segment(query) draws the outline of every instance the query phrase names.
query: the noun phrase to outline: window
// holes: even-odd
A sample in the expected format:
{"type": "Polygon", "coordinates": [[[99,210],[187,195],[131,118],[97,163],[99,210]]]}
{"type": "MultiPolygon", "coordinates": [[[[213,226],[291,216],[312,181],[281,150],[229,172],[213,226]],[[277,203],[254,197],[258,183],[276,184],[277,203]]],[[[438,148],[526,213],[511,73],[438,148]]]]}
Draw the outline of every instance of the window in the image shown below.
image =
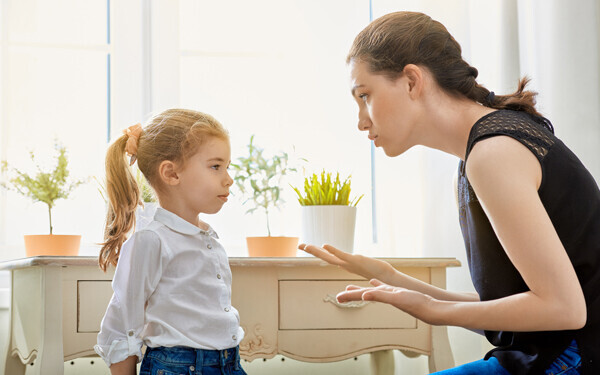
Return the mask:
{"type": "MultiPolygon", "coordinates": [[[[72,175],[81,177],[101,174],[103,167],[102,155],[105,149],[109,117],[108,104],[108,87],[110,46],[107,39],[107,0],[93,0],[82,2],[67,0],[44,2],[11,0],[2,2],[2,74],[1,78],[2,112],[0,135],[1,147],[0,156],[13,165],[27,170],[31,166],[28,162],[29,150],[43,158],[53,152],[54,139],[68,147],[72,175]]],[[[0,253],[2,259],[22,257],[22,234],[48,233],[47,207],[43,203],[34,204],[15,193],[2,191],[0,201],[0,242],[7,250],[0,253]]],[[[82,233],[89,242],[100,240],[102,234],[103,204],[96,187],[91,183],[73,192],[73,199],[59,202],[53,211],[54,233],[82,233]]]]}
{"type": "MultiPolygon", "coordinates": [[[[181,0],[178,11],[171,11],[173,19],[159,21],[152,32],[174,37],[154,40],[153,47],[160,51],[172,50],[169,54],[153,53],[153,66],[161,67],[152,75],[169,75],[169,71],[179,71],[178,83],[159,81],[154,89],[165,98],[165,102],[154,102],[157,110],[174,105],[168,97],[178,97],[181,106],[205,111],[215,116],[231,131],[233,161],[244,153],[251,135],[255,134],[255,143],[272,152],[285,151],[307,159],[309,163],[299,165],[311,173],[323,169],[340,171],[344,175],[352,174],[354,192],[370,193],[370,145],[356,129],[356,107],[350,96],[345,57],[355,35],[368,21],[368,2],[339,0],[326,2],[262,0],[258,1],[200,2],[192,0],[181,0]],[[169,30],[173,25],[179,25],[177,32],[169,30]]],[[[206,219],[216,228],[230,253],[245,255],[245,237],[267,235],[265,217],[257,212],[253,218],[244,215],[246,208],[240,205],[243,199],[233,199],[220,214],[206,219]]],[[[291,188],[284,186],[286,205],[282,212],[274,212],[271,219],[273,235],[300,235],[301,211],[291,188]]],[[[361,226],[370,228],[369,203],[367,198],[359,205],[361,226]]],[[[302,184],[302,173],[288,182],[297,185],[302,184]]],[[[370,241],[370,231],[356,232],[370,241]]],[[[159,14],[166,14],[164,7],[159,14]]]]}
{"type": "MultiPolygon", "coordinates": [[[[427,162],[427,151],[414,149],[401,159],[388,160],[380,150],[375,151],[378,242],[373,244],[372,219],[371,150],[365,134],[356,130],[356,106],[351,98],[345,57],[356,34],[369,22],[372,2],[365,0],[332,0],[324,2],[300,0],[219,1],[161,0],[139,2],[59,0],[53,2],[2,0],[2,37],[0,157],[17,166],[27,165],[28,150],[40,155],[50,155],[55,137],[68,147],[73,176],[103,178],[106,143],[128,126],[148,119],[152,114],[171,107],[186,107],[210,113],[226,126],[231,134],[233,160],[242,155],[252,134],[257,144],[272,152],[284,151],[309,161],[297,166],[307,174],[325,169],[352,176],[354,193],[366,195],[359,205],[355,248],[374,255],[419,255],[425,238],[414,233],[423,233],[425,180],[421,166],[427,162]]],[[[105,204],[94,180],[75,191],[70,199],[59,201],[52,213],[55,232],[83,234],[81,255],[96,255],[102,238],[105,204]]],[[[0,192],[0,233],[1,259],[22,257],[22,234],[47,232],[47,208],[41,203],[33,204],[12,192],[0,192]]],[[[234,197],[218,215],[204,218],[216,229],[231,256],[245,256],[245,236],[266,235],[266,223],[260,213],[247,217],[241,197],[234,197]]],[[[301,211],[291,188],[285,186],[286,206],[271,219],[273,235],[300,235],[301,211]]],[[[398,4],[376,1],[373,17],[398,9],[398,4]]],[[[304,174],[300,173],[288,182],[300,186],[304,174]]]]}

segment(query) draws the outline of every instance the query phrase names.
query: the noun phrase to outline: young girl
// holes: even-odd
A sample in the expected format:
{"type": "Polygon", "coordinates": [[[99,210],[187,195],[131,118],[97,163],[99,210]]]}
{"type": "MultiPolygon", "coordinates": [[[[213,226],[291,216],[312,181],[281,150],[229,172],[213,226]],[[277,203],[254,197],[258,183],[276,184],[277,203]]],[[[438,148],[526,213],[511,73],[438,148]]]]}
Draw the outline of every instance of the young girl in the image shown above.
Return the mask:
{"type": "Polygon", "coordinates": [[[218,236],[209,225],[199,220],[199,213],[213,214],[218,212],[227,200],[232,180],[227,171],[230,160],[230,147],[228,135],[222,125],[209,115],[185,109],[172,109],[155,116],[144,129],[138,124],[129,128],[108,149],[106,159],[106,182],[109,201],[104,243],[99,256],[100,269],[105,270],[110,265],[116,265],[116,270],[112,285],[114,293],[103,319],[95,350],[109,366],[112,374],[135,374],[137,364],[142,357],[142,346],[147,345],[139,374],[246,374],[240,366],[239,344],[245,334],[239,324],[239,314],[231,304],[231,274],[227,254],[217,240],[218,236]],[[159,204],[153,221],[126,238],[135,227],[135,212],[140,203],[139,189],[129,167],[137,161],[141,171],[155,191],[159,204]]]}
{"type": "Polygon", "coordinates": [[[399,12],[386,15],[374,21],[356,37],[347,60],[350,67],[352,94],[358,106],[358,129],[369,133],[369,138],[389,156],[397,156],[415,145],[423,145],[455,155],[460,159],[458,184],[459,214],[472,279],[477,293],[457,293],[439,289],[400,273],[383,261],[343,252],[332,247],[299,246],[309,253],[372,280],[373,288],[349,287],[337,296],[339,301],[370,300],[388,303],[430,324],[459,326],[484,331],[488,340],[496,347],[482,360],[440,372],[446,374],[600,374],[600,192],[594,179],[578,159],[553,133],[552,124],[535,110],[535,93],[525,90],[527,79],[520,81],[516,94],[497,96],[476,82],[478,71],[462,59],[460,46],[442,24],[421,13],[399,12]]]}

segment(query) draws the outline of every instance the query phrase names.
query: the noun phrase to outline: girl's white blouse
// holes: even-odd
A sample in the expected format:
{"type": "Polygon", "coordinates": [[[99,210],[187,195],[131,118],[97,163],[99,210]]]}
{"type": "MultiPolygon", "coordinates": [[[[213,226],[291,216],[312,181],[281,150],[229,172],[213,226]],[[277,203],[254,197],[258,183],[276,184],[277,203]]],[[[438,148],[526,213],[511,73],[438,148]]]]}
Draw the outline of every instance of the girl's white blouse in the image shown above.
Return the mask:
{"type": "Polygon", "coordinates": [[[204,231],[172,213],[159,207],[152,222],[137,231],[123,244],[112,284],[114,293],[102,321],[95,350],[109,366],[136,354],[140,361],[142,357],[141,346],[158,347],[182,346],[212,350],[220,350],[237,346],[244,336],[239,319],[239,313],[231,304],[231,288],[232,276],[226,252],[217,240],[218,236],[212,229],[204,231]]]}

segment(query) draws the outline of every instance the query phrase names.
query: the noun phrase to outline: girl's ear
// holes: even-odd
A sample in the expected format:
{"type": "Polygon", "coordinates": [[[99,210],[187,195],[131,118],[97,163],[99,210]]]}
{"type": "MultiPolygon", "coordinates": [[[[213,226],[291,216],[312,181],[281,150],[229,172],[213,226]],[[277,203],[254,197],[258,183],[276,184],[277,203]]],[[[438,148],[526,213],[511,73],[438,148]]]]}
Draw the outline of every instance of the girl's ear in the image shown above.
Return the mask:
{"type": "Polygon", "coordinates": [[[423,90],[424,84],[424,73],[422,69],[418,66],[414,64],[407,64],[404,68],[403,72],[408,80],[409,90],[409,95],[414,98],[420,96],[423,90]]]}
{"type": "Polygon", "coordinates": [[[160,163],[158,170],[159,177],[162,182],[166,185],[172,186],[179,184],[180,180],[176,168],[176,164],[169,160],[165,160],[160,163]]]}

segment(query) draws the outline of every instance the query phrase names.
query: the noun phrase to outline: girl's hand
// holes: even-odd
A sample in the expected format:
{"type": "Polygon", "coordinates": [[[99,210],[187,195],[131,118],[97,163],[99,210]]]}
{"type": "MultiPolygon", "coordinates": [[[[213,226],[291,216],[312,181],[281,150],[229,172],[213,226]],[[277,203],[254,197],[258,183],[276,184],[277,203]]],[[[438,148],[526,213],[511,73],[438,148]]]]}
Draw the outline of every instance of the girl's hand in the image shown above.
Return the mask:
{"type": "Polygon", "coordinates": [[[429,324],[436,324],[434,317],[433,303],[433,298],[425,294],[404,288],[391,286],[373,278],[370,282],[373,287],[360,287],[352,285],[347,286],[346,290],[337,294],[337,299],[340,303],[352,301],[372,301],[386,303],[395,307],[429,324]]]}
{"type": "Polygon", "coordinates": [[[337,265],[350,272],[368,279],[372,279],[377,278],[383,280],[388,280],[396,271],[390,264],[384,261],[356,254],[351,254],[338,249],[330,245],[326,245],[319,247],[312,245],[300,244],[298,248],[333,265],[337,265]]]}

